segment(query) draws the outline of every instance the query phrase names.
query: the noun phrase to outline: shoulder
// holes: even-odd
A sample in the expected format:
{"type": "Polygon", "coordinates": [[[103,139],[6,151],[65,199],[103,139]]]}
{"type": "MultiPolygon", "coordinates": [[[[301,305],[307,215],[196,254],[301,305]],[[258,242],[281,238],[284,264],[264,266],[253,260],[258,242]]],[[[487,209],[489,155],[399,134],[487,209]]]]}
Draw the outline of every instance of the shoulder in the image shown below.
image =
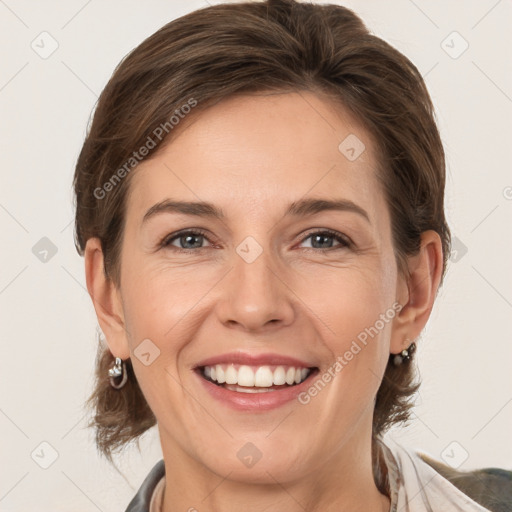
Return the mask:
{"type": "Polygon", "coordinates": [[[470,471],[460,471],[453,468],[424,454],[418,454],[420,458],[441,475],[465,494],[478,503],[493,512],[510,512],[512,509],[512,471],[496,468],[486,468],[470,471]]]}
{"type": "Polygon", "coordinates": [[[504,469],[488,468],[469,471],[457,470],[439,461],[428,455],[404,446],[391,439],[386,439],[386,442],[381,444],[387,465],[389,486],[397,504],[396,508],[413,506],[413,510],[424,511],[439,510],[483,512],[512,512],[512,472],[504,469]]]}
{"type": "Polygon", "coordinates": [[[144,480],[136,494],[129,504],[125,512],[150,512],[150,505],[154,490],[159,482],[165,475],[165,468],[164,461],[162,458],[151,470],[144,480]]]}

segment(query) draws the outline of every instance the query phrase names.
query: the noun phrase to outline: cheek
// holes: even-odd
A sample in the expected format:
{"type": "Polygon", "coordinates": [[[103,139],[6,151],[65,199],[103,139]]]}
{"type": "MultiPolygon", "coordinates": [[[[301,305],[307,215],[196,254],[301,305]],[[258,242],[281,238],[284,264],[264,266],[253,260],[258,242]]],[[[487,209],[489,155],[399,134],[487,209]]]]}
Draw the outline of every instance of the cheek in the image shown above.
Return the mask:
{"type": "Polygon", "coordinates": [[[189,338],[190,320],[193,316],[194,307],[204,294],[200,279],[191,271],[164,271],[160,268],[137,265],[135,259],[124,266],[123,297],[123,309],[134,371],[142,391],[149,405],[159,419],[165,418],[165,424],[172,425],[176,432],[182,427],[176,419],[180,417],[180,408],[184,402],[183,391],[179,383],[186,369],[179,366],[182,362],[181,353],[189,338]]]}
{"type": "Polygon", "coordinates": [[[302,293],[307,305],[328,326],[329,339],[338,340],[342,349],[348,339],[354,338],[366,328],[374,325],[381,315],[391,308],[394,301],[396,284],[394,280],[396,275],[392,265],[385,269],[380,266],[375,266],[364,268],[337,269],[327,274],[318,274],[304,282],[302,293]]]}
{"type": "Polygon", "coordinates": [[[308,304],[330,329],[324,329],[325,334],[324,341],[331,355],[331,364],[326,371],[336,376],[332,378],[333,388],[341,401],[353,404],[354,409],[358,409],[358,404],[368,404],[369,397],[375,394],[379,386],[389,358],[389,350],[393,321],[396,315],[395,291],[396,287],[396,266],[392,255],[367,266],[334,272],[320,283],[323,287],[311,287],[308,297],[308,304]]]}
{"type": "Polygon", "coordinates": [[[171,268],[167,265],[138,266],[136,271],[127,264],[125,268],[126,284],[123,288],[123,307],[130,334],[134,343],[142,337],[153,337],[157,340],[165,339],[172,339],[172,331],[180,331],[179,323],[192,311],[211,286],[207,276],[192,267],[171,268]]]}

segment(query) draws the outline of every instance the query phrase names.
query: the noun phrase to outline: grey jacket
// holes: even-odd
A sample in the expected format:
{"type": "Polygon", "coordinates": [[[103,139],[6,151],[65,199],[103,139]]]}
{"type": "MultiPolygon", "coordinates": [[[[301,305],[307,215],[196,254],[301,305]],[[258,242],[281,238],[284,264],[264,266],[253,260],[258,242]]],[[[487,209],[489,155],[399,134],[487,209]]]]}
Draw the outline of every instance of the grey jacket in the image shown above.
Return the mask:
{"type": "Polygon", "coordinates": [[[149,474],[146,477],[138,491],[128,506],[125,512],[149,512],[149,508],[153,492],[157,484],[164,475],[165,471],[164,461],[162,458],[151,470],[149,474]]]}

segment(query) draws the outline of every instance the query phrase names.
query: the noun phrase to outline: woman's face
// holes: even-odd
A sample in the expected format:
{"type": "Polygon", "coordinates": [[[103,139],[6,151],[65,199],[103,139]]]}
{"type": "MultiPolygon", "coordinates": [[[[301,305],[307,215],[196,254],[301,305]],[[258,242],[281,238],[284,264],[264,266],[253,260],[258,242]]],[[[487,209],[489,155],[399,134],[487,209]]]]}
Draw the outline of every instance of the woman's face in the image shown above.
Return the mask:
{"type": "Polygon", "coordinates": [[[285,482],[316,471],[344,452],[368,460],[374,400],[388,360],[394,325],[404,292],[393,252],[389,212],[376,175],[377,160],[369,135],[343,111],[314,93],[303,93],[245,96],[226,100],[183,122],[171,143],[153,158],[139,165],[132,176],[121,255],[121,284],[118,291],[126,333],[125,357],[130,356],[139,384],[158,421],[162,447],[171,460],[191,463],[236,480],[285,482]],[[212,383],[211,377],[239,384],[212,383]],[[171,202],[198,203],[172,207],[171,202]],[[290,387],[297,377],[306,380],[290,387]]]}

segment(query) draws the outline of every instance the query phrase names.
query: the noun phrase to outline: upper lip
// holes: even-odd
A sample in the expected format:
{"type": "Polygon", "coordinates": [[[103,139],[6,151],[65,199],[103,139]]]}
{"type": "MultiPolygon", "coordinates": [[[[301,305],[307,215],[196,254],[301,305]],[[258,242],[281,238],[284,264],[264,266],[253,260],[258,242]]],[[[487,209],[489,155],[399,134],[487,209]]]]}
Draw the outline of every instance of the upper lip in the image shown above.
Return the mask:
{"type": "Polygon", "coordinates": [[[277,365],[306,368],[313,368],[315,365],[297,358],[283,355],[270,353],[257,354],[253,354],[241,352],[232,352],[207,358],[196,365],[196,368],[208,366],[213,366],[219,364],[227,364],[231,363],[236,364],[252,366],[277,365]]]}

